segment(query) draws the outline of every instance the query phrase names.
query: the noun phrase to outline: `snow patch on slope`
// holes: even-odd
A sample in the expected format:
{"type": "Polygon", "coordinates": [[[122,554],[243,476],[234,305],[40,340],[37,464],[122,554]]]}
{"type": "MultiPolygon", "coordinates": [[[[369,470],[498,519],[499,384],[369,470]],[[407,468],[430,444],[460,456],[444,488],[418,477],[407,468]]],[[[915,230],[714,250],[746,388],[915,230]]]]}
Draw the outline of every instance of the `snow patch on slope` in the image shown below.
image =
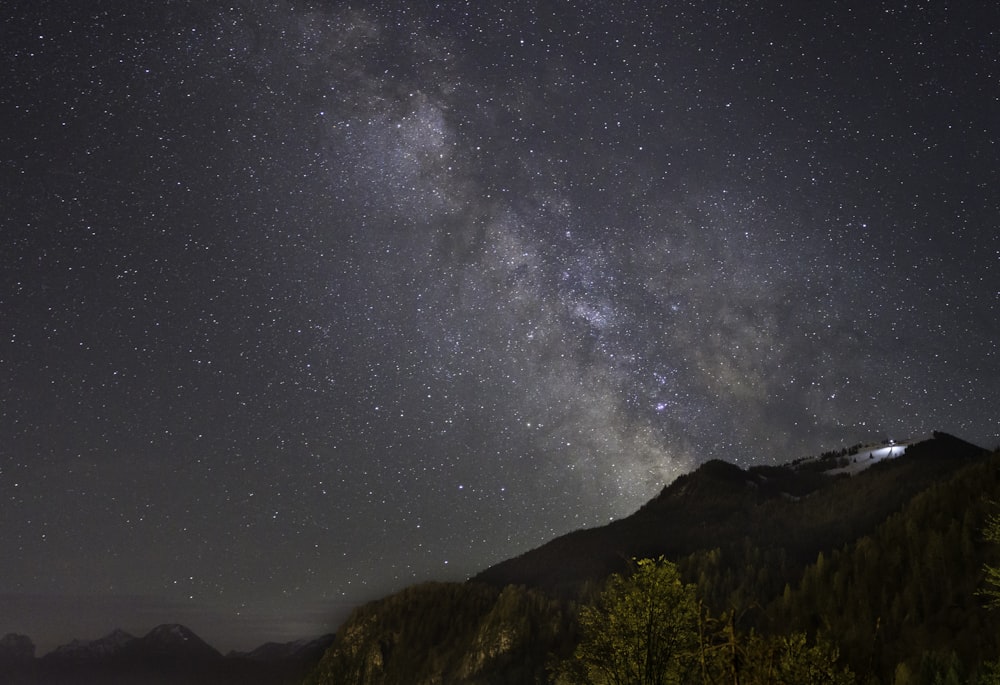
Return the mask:
{"type": "Polygon", "coordinates": [[[851,460],[847,465],[833,469],[827,472],[831,475],[847,474],[854,475],[881,461],[898,457],[904,454],[908,446],[917,441],[909,440],[900,442],[891,441],[888,445],[877,444],[860,448],[856,455],[847,458],[851,460]]]}

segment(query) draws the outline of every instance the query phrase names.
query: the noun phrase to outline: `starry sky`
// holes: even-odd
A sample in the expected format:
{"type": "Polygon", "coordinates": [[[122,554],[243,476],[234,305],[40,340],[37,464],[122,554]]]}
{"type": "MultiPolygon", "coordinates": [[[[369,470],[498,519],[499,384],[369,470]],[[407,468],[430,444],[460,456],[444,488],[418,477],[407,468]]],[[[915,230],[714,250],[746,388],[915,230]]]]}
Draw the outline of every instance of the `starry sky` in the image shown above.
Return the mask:
{"type": "Polygon", "coordinates": [[[350,607],[423,579],[457,580],[571,530],[630,514],[674,478],[713,457],[748,465],[784,461],[853,443],[945,431],[990,448],[1000,443],[1000,144],[1000,4],[967,2],[513,2],[127,1],[61,2],[5,2],[0,21],[0,630],[29,633],[43,652],[72,638],[97,638],[117,626],[141,635],[160,622],[182,622],[223,650],[329,632],[350,607]]]}

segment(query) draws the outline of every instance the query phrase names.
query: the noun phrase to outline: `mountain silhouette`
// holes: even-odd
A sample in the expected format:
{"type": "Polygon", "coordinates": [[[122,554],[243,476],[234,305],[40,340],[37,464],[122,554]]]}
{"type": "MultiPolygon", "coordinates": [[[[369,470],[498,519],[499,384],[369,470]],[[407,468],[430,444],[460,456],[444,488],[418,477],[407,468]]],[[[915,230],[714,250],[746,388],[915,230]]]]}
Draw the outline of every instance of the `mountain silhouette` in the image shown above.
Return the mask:
{"type": "MultiPolygon", "coordinates": [[[[512,584],[539,588],[565,596],[574,596],[583,585],[624,570],[632,558],[665,556],[674,560],[699,550],[745,540],[762,547],[780,547],[801,564],[811,561],[821,549],[839,546],[865,532],[920,491],[974,459],[986,455],[986,450],[945,433],[934,433],[931,438],[908,446],[905,459],[882,460],[858,475],[827,475],[815,462],[743,468],[721,460],[708,461],[691,473],[680,476],[634,514],[600,527],[574,531],[515,558],[498,563],[476,575],[472,580],[502,586],[512,584]]],[[[828,470],[835,470],[845,456],[827,460],[828,470]]],[[[865,459],[864,450],[849,458],[865,459]]]]}
{"type": "Polygon", "coordinates": [[[11,634],[0,640],[0,685],[280,685],[301,681],[316,664],[333,639],[332,635],[284,644],[268,643],[248,653],[234,652],[224,656],[187,627],[179,624],[163,624],[141,637],[135,637],[122,630],[116,630],[96,640],[76,640],[56,648],[40,658],[35,658],[33,644],[27,636],[11,634]]]}
{"type": "Polygon", "coordinates": [[[611,573],[627,573],[634,559],[663,557],[676,563],[686,581],[695,584],[704,608],[714,616],[735,610],[740,630],[774,634],[795,630],[814,636],[836,626],[835,639],[845,647],[841,657],[856,673],[892,683],[896,668],[924,673],[928,679],[913,682],[951,682],[957,672],[972,675],[982,661],[1000,656],[1000,618],[984,609],[977,597],[990,547],[981,534],[993,501],[1000,495],[1000,457],[944,432],[925,439],[855,446],[778,466],[741,467],[715,459],[672,482],[632,515],[599,527],[574,531],[483,571],[465,583],[428,583],[411,587],[353,611],[306,684],[404,685],[415,682],[464,683],[548,683],[549,668],[571,656],[579,635],[575,616],[611,573]]]}

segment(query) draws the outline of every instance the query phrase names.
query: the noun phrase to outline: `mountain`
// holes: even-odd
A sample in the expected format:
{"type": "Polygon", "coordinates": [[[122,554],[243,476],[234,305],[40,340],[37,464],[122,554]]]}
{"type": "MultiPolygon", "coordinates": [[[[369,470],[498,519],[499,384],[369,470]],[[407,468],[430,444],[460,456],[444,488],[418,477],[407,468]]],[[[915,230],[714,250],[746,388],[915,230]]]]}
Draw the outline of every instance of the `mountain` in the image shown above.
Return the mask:
{"type": "Polygon", "coordinates": [[[552,651],[571,646],[572,628],[567,604],[538,591],[518,586],[497,587],[479,583],[448,583],[430,582],[411,587],[355,610],[338,632],[337,636],[305,683],[349,683],[353,685],[439,683],[545,683],[545,663],[552,651]]]}
{"type": "Polygon", "coordinates": [[[259,662],[273,662],[295,660],[307,660],[312,659],[317,661],[322,654],[334,639],[333,633],[309,640],[301,640],[285,643],[268,642],[248,652],[230,652],[226,657],[233,659],[242,659],[259,662]]]}
{"type": "Polygon", "coordinates": [[[76,640],[58,647],[46,657],[47,659],[77,662],[95,662],[109,659],[118,655],[128,646],[137,639],[125,631],[117,629],[103,637],[92,641],[76,640]]]}
{"type": "Polygon", "coordinates": [[[734,609],[739,614],[739,630],[781,635],[793,630],[834,637],[843,644],[842,661],[867,678],[892,683],[898,670],[919,674],[905,683],[951,682],[949,673],[973,674],[984,659],[1000,657],[1000,615],[986,612],[975,594],[982,583],[982,566],[992,552],[980,532],[1000,491],[1000,457],[948,434],[935,433],[927,439],[853,447],[782,465],[744,469],[717,459],[672,482],[633,515],[601,527],[575,531],[481,572],[465,584],[434,583],[417,586],[357,609],[341,627],[334,642],[308,680],[311,685],[347,682],[368,685],[399,683],[550,683],[547,667],[571,654],[577,638],[576,613],[610,573],[625,571],[631,558],[664,556],[678,564],[686,581],[695,583],[705,607],[715,615],[734,609]]]}
{"type": "Polygon", "coordinates": [[[221,659],[222,655],[188,628],[179,624],[164,624],[156,627],[142,638],[127,645],[126,654],[131,658],[150,660],[162,657],[171,660],[216,661],[221,659]]]}
{"type": "Polygon", "coordinates": [[[15,633],[9,633],[0,639],[0,666],[8,664],[13,664],[33,661],[35,654],[35,645],[28,636],[15,633]]]}
{"type": "Polygon", "coordinates": [[[575,531],[517,557],[498,564],[476,575],[473,580],[497,585],[522,584],[573,597],[585,584],[624,570],[629,559],[662,556],[675,560],[703,549],[749,540],[757,547],[783,550],[799,569],[821,550],[840,546],[868,530],[918,492],[986,453],[983,449],[944,433],[934,433],[931,438],[908,446],[904,458],[881,460],[854,476],[829,473],[840,468],[849,451],[832,459],[803,460],[783,466],[758,466],[747,470],[720,460],[709,461],[691,473],[680,476],[634,514],[601,527],[575,531]]]}
{"type": "Polygon", "coordinates": [[[221,670],[223,658],[221,654],[198,637],[193,631],[179,624],[169,624],[156,627],[143,637],[136,638],[121,630],[116,630],[102,638],[90,641],[75,640],[52,651],[41,658],[37,665],[38,683],[63,683],[70,685],[97,683],[123,684],[140,682],[155,685],[182,682],[213,682],[202,677],[215,677],[221,670]]]}
{"type": "Polygon", "coordinates": [[[268,643],[246,654],[231,653],[225,657],[191,630],[181,624],[166,624],[155,627],[140,639],[118,629],[96,640],[76,640],[58,647],[37,660],[34,656],[34,646],[26,636],[11,634],[0,640],[0,685],[281,685],[300,682],[315,666],[333,639],[332,635],[284,644],[268,643]]]}
{"type": "Polygon", "coordinates": [[[15,633],[9,633],[0,638],[0,685],[18,685],[35,683],[35,645],[29,637],[15,633]]]}
{"type": "Polygon", "coordinates": [[[312,640],[302,640],[285,643],[269,642],[246,653],[232,652],[226,656],[226,678],[218,681],[226,685],[281,685],[301,683],[315,667],[334,640],[334,635],[328,634],[312,640]]]}

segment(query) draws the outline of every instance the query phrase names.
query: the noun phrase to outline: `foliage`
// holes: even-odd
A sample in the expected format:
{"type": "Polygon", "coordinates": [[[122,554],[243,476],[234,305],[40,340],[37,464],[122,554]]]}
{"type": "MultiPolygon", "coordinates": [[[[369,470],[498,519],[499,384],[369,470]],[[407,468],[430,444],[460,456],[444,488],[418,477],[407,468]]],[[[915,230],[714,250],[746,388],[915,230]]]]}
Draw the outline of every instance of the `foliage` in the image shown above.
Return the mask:
{"type": "Polygon", "coordinates": [[[582,638],[573,655],[573,672],[565,675],[586,683],[616,685],[661,685],[684,682],[696,663],[698,608],[693,585],[683,584],[675,565],[661,558],[655,561],[649,559],[639,560],[633,573],[628,576],[613,574],[594,604],[583,607],[579,616],[582,638]]]}
{"type": "MultiPolygon", "coordinates": [[[[1000,609],[1000,567],[990,563],[984,563],[983,567],[985,587],[980,589],[980,595],[987,598],[987,606],[992,609],[1000,609]]],[[[984,664],[979,677],[978,685],[1000,685],[1000,661],[991,661],[984,664]]],[[[995,544],[1000,543],[1000,514],[993,512],[987,518],[983,530],[983,536],[987,541],[995,544]]]]}
{"type": "Polygon", "coordinates": [[[1000,650],[1000,616],[989,614],[980,600],[981,572],[988,551],[980,532],[987,518],[990,500],[1000,489],[1000,459],[996,456],[964,467],[950,480],[929,487],[871,531],[853,542],[821,555],[768,608],[769,623],[811,633],[835,634],[848,663],[858,672],[885,682],[924,684],[963,682],[975,676],[984,660],[995,658],[1000,650]]]}
{"type": "MultiPolygon", "coordinates": [[[[983,566],[985,577],[985,587],[981,589],[981,594],[988,598],[988,606],[995,609],[1000,607],[1000,566],[988,563],[983,566]]],[[[1000,543],[1000,515],[995,512],[989,515],[983,530],[983,535],[986,540],[995,544],[1000,543]]]]}
{"type": "Polygon", "coordinates": [[[851,670],[838,664],[839,649],[830,642],[821,639],[810,645],[805,634],[798,632],[793,634],[766,637],[753,633],[745,639],[743,649],[744,656],[738,682],[742,685],[798,685],[806,683],[813,685],[853,685],[855,678],[851,670]]]}
{"type": "Polygon", "coordinates": [[[839,650],[829,641],[817,640],[810,644],[805,633],[771,636],[737,633],[735,615],[731,612],[714,620],[696,600],[694,586],[682,583],[676,566],[662,558],[655,561],[648,559],[635,562],[635,571],[629,576],[613,575],[594,603],[583,608],[580,614],[582,638],[570,661],[560,671],[560,683],[583,683],[597,685],[664,685],[668,683],[699,683],[706,685],[737,682],[746,685],[790,685],[809,684],[854,685],[854,675],[849,669],[838,664],[839,650]]]}
{"type": "Polygon", "coordinates": [[[408,685],[425,682],[465,683],[483,685],[514,683],[530,685],[544,682],[544,663],[549,653],[568,653],[572,647],[564,647],[561,642],[572,635],[565,605],[536,591],[516,586],[500,589],[476,583],[426,583],[408,588],[394,595],[355,610],[338,632],[334,642],[306,683],[312,685],[351,683],[355,685],[408,685]]]}

